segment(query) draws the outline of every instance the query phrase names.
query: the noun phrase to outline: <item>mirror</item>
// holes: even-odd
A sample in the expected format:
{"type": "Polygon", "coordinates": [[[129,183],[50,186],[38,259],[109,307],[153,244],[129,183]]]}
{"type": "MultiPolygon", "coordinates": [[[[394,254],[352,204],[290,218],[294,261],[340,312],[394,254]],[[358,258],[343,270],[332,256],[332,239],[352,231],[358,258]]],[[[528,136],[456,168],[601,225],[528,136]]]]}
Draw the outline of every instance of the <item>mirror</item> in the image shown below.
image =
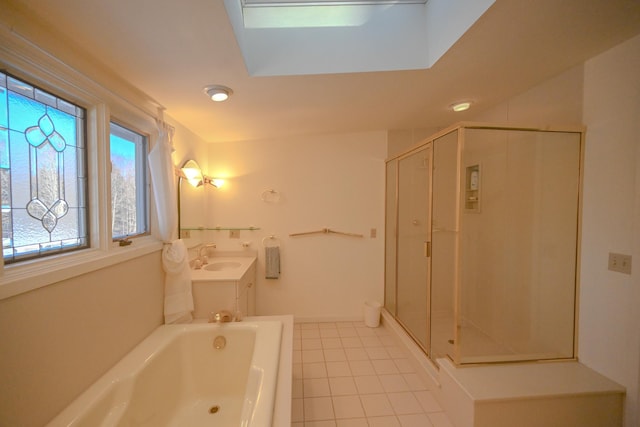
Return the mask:
{"type": "Polygon", "coordinates": [[[177,173],[179,177],[177,192],[178,224],[179,238],[183,239],[187,247],[193,247],[203,242],[203,232],[197,229],[205,225],[206,199],[203,192],[205,178],[198,164],[195,160],[187,160],[177,173]]]}

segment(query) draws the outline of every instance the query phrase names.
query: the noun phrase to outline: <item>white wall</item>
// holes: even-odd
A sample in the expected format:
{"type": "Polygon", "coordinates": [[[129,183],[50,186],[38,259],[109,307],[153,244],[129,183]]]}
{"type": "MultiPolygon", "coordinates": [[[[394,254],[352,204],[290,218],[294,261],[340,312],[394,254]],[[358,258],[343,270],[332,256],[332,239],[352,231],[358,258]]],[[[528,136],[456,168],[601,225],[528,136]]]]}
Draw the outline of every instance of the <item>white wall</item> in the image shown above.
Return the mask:
{"type": "Polygon", "coordinates": [[[9,298],[0,301],[0,426],[38,427],[45,424],[153,330],[162,323],[162,275],[160,251],[9,298]]]}
{"type": "Polygon", "coordinates": [[[640,35],[586,62],[584,76],[584,122],[587,126],[584,187],[580,313],[579,356],[582,362],[625,386],[627,393],[625,426],[634,427],[640,424],[638,397],[640,350],[640,116],[640,35]],[[634,262],[632,276],[607,270],[608,252],[631,254],[634,262]]]}
{"type": "Polygon", "coordinates": [[[386,156],[386,132],[312,136],[287,139],[211,144],[207,169],[210,175],[228,177],[222,189],[206,189],[209,200],[207,226],[238,227],[257,226],[261,231],[242,231],[239,240],[229,239],[227,231],[211,231],[206,239],[216,243],[219,250],[242,250],[240,242],[251,241],[251,248],[259,253],[257,289],[257,314],[294,314],[297,319],[361,319],[363,302],[368,299],[383,300],[384,238],[384,160],[386,156]],[[280,245],[281,259],[281,278],[265,280],[263,238],[275,234],[280,245]],[[291,233],[318,230],[326,227],[340,231],[363,234],[363,238],[328,235],[289,237],[291,233]],[[269,188],[280,192],[280,201],[273,203],[262,201],[261,194],[269,188]],[[377,238],[370,238],[370,228],[377,228],[377,238]]]}
{"type": "MultiPolygon", "coordinates": [[[[478,121],[534,125],[565,125],[584,124],[587,128],[584,173],[583,222],[582,226],[578,356],[581,362],[625,386],[628,390],[625,405],[625,427],[637,427],[640,423],[640,281],[638,274],[640,270],[640,88],[640,35],[526,91],[497,106],[479,112],[468,119],[478,121]],[[607,271],[608,252],[632,254],[635,264],[632,276],[607,271]]],[[[397,136],[403,136],[401,131],[390,134],[390,150],[397,136]]]]}

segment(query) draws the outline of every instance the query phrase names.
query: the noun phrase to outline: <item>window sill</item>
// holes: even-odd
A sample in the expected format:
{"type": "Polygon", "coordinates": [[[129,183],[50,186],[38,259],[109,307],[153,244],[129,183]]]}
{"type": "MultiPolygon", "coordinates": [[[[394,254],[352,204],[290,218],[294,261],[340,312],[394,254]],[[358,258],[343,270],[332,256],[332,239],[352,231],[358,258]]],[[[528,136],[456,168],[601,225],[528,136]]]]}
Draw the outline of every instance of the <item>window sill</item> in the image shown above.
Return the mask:
{"type": "Polygon", "coordinates": [[[99,249],[89,249],[73,253],[59,255],[50,258],[24,262],[20,264],[5,266],[1,273],[0,280],[0,300],[8,298],[100,269],[157,251],[162,250],[162,242],[149,236],[136,239],[132,245],[123,247],[114,246],[107,251],[99,249]]]}

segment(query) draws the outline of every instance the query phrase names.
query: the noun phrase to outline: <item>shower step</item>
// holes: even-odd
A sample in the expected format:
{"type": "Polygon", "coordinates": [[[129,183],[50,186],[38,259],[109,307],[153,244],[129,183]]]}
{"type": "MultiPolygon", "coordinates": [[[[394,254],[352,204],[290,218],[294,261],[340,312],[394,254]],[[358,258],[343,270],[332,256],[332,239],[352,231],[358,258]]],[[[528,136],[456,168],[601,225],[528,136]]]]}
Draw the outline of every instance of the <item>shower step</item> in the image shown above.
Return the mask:
{"type": "Polygon", "coordinates": [[[581,427],[622,426],[625,388],[582,364],[574,361],[542,363],[527,363],[456,367],[447,359],[438,359],[442,403],[455,427],[581,427]]]}

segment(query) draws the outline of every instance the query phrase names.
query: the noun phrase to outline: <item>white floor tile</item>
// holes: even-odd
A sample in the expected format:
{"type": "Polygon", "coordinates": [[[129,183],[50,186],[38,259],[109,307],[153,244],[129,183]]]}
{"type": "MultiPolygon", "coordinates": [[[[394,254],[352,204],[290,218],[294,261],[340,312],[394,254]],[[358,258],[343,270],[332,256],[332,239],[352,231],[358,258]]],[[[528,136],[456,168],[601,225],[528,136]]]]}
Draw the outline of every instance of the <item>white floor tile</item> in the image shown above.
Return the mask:
{"type": "Polygon", "coordinates": [[[352,374],[347,361],[336,361],[334,362],[326,362],[327,374],[328,377],[337,377],[352,376],[352,374]]]}
{"type": "Polygon", "coordinates": [[[360,338],[364,347],[383,347],[383,345],[380,339],[376,336],[365,336],[360,338]]]}
{"type": "Polygon", "coordinates": [[[385,392],[389,393],[398,392],[405,392],[410,391],[409,387],[404,379],[401,375],[397,374],[393,374],[389,375],[380,375],[379,378],[385,392]]]}
{"type": "Polygon", "coordinates": [[[314,350],[302,350],[302,359],[303,363],[307,363],[322,362],[324,361],[324,354],[322,349],[316,349],[314,350]]]}
{"type": "Polygon", "coordinates": [[[427,390],[428,388],[424,381],[420,378],[418,374],[414,373],[408,374],[402,374],[403,377],[408,385],[410,390],[413,391],[427,390]]]}
{"type": "Polygon", "coordinates": [[[303,351],[305,350],[322,349],[322,343],[320,338],[315,338],[313,339],[302,339],[301,342],[301,347],[303,351]]]}
{"type": "Polygon", "coordinates": [[[338,349],[325,349],[324,352],[324,358],[326,362],[346,361],[347,359],[345,351],[341,348],[336,348],[338,349]]]}
{"type": "Polygon", "coordinates": [[[302,329],[301,332],[301,337],[303,340],[306,339],[317,339],[321,338],[320,335],[319,329],[302,329]]]}
{"type": "Polygon", "coordinates": [[[335,328],[325,329],[319,329],[321,338],[336,338],[340,337],[339,333],[337,328],[333,327],[335,328]]]}
{"type": "Polygon", "coordinates": [[[351,371],[354,376],[371,375],[375,375],[376,373],[371,362],[368,360],[350,360],[349,364],[351,371]]]}
{"type": "Polygon", "coordinates": [[[310,398],[304,398],[304,418],[305,422],[309,421],[326,420],[333,420],[335,419],[332,402],[330,397],[314,397],[310,398]]]}
{"type": "Polygon", "coordinates": [[[358,391],[353,377],[335,377],[333,378],[329,378],[329,383],[332,396],[349,395],[357,395],[358,391]]]}
{"type": "Polygon", "coordinates": [[[406,358],[393,358],[394,362],[400,373],[414,373],[415,371],[414,367],[410,360],[406,358]]]}
{"type": "Polygon", "coordinates": [[[345,352],[347,356],[347,359],[351,361],[356,360],[369,360],[369,357],[367,353],[364,349],[365,348],[344,348],[345,352]]]}
{"type": "MultiPolygon", "coordinates": [[[[390,374],[398,374],[400,373],[397,368],[394,362],[390,358],[385,360],[372,360],[372,363],[377,374],[381,375],[390,374]]],[[[304,361],[304,354],[303,359],[304,361]]]]}
{"type": "Polygon", "coordinates": [[[340,327],[340,325],[338,325],[338,333],[340,337],[359,337],[355,328],[351,326],[347,327],[340,327]]]}
{"type": "Polygon", "coordinates": [[[423,413],[419,414],[398,415],[398,418],[400,422],[401,427],[433,427],[433,425],[430,421],[427,415],[423,413]]]}
{"type": "Polygon", "coordinates": [[[301,379],[293,379],[292,382],[292,398],[300,398],[304,397],[303,392],[303,380],[301,379]]]}
{"type": "Polygon", "coordinates": [[[368,417],[385,416],[394,414],[392,406],[388,399],[386,394],[373,394],[369,395],[361,395],[360,398],[365,412],[368,417]]]}
{"type": "Polygon", "coordinates": [[[387,416],[383,417],[376,417],[368,418],[369,426],[372,427],[401,427],[398,419],[394,416],[387,416]]]}
{"type": "Polygon", "coordinates": [[[361,404],[360,399],[356,394],[351,396],[333,396],[333,405],[336,419],[351,418],[359,418],[364,417],[364,412],[361,404]]]}
{"type": "Polygon", "coordinates": [[[310,329],[319,329],[319,323],[311,322],[307,323],[300,323],[300,328],[301,330],[310,329]]]}
{"type": "Polygon", "coordinates": [[[323,420],[321,421],[306,421],[304,424],[305,427],[336,427],[336,421],[334,420],[323,420]]]}
{"type": "Polygon", "coordinates": [[[403,392],[399,393],[388,393],[387,396],[396,415],[405,414],[411,414],[422,413],[422,408],[420,404],[412,392],[403,392]]]}
{"type": "Polygon", "coordinates": [[[316,397],[329,396],[331,395],[328,378],[312,378],[308,379],[303,379],[303,397],[316,397]]]}
{"type": "Polygon", "coordinates": [[[312,378],[320,378],[327,377],[327,371],[326,366],[324,362],[320,362],[316,363],[304,363],[302,371],[303,371],[303,379],[312,378]]]}
{"type": "Polygon", "coordinates": [[[402,358],[406,357],[406,355],[405,351],[401,348],[395,345],[393,346],[387,346],[385,347],[391,358],[402,358]]]}
{"type": "Polygon", "coordinates": [[[376,335],[374,329],[375,328],[369,328],[365,326],[361,327],[357,327],[355,328],[358,335],[358,336],[363,337],[375,337],[376,335]]]}
{"type": "Polygon", "coordinates": [[[341,339],[342,347],[347,348],[362,348],[363,344],[360,338],[356,336],[351,336],[353,337],[342,337],[341,339]]]}
{"type": "Polygon", "coordinates": [[[292,412],[291,414],[292,422],[300,422],[304,421],[303,399],[292,399],[292,412]]]}
{"type": "Polygon", "coordinates": [[[358,376],[354,377],[354,381],[360,395],[371,394],[377,394],[385,392],[379,380],[378,376],[372,375],[370,376],[358,376]]]}
{"type": "Polygon", "coordinates": [[[444,412],[437,412],[428,414],[430,420],[433,425],[433,427],[454,427],[453,425],[444,412]]]}
{"type": "Polygon", "coordinates": [[[319,323],[318,324],[318,328],[322,330],[323,329],[336,329],[337,327],[336,323],[332,322],[321,322],[319,323]]]}
{"type": "Polygon", "coordinates": [[[443,411],[443,410],[433,395],[430,391],[417,391],[413,393],[420,404],[423,410],[428,413],[433,412],[439,412],[443,411]]]}
{"type": "Polygon", "coordinates": [[[411,356],[383,327],[369,328],[360,322],[310,323],[294,324],[294,335],[292,399],[292,427],[454,427],[430,391],[431,383],[420,376],[411,356]]]}
{"type": "Polygon", "coordinates": [[[332,337],[326,338],[326,337],[321,339],[323,349],[342,349],[343,347],[342,343],[340,338],[336,337],[332,337]]]}
{"type": "Polygon", "coordinates": [[[391,358],[388,353],[384,347],[365,347],[365,351],[366,351],[370,359],[372,360],[391,359],[391,358]]]}
{"type": "Polygon", "coordinates": [[[304,366],[300,363],[295,363],[292,365],[292,369],[293,379],[300,379],[300,381],[303,377],[303,373],[302,366],[304,366]]]}
{"type": "Polygon", "coordinates": [[[359,418],[355,419],[340,419],[336,420],[337,424],[337,427],[369,427],[369,425],[366,418],[359,418]]]}

